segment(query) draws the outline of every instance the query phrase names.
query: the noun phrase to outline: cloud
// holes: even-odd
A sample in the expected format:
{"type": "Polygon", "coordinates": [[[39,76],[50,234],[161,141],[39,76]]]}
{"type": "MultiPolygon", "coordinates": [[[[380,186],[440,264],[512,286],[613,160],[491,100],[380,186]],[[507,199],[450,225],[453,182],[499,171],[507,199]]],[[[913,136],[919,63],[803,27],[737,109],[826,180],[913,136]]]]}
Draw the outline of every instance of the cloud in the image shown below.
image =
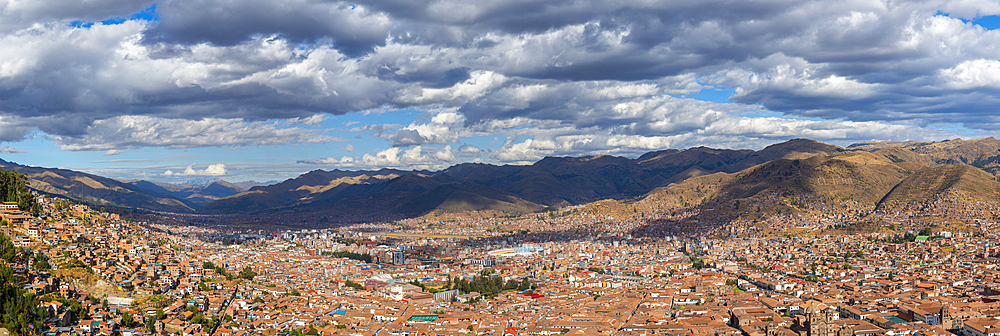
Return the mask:
{"type": "Polygon", "coordinates": [[[379,151],[374,154],[367,154],[357,157],[346,156],[340,157],[329,157],[312,160],[299,160],[299,164],[322,165],[344,169],[368,169],[391,168],[422,170],[438,170],[446,168],[458,162],[450,145],[439,148],[420,146],[416,146],[405,150],[398,147],[394,147],[379,151]]]}
{"type": "Polygon", "coordinates": [[[286,124],[291,125],[315,125],[320,123],[330,118],[326,115],[320,114],[315,114],[309,117],[305,117],[293,118],[286,121],[286,124]]]}
{"type": "Polygon", "coordinates": [[[344,145],[338,145],[337,147],[342,150],[349,152],[354,152],[355,150],[353,146],[354,145],[348,144],[344,145]]]}
{"type": "Polygon", "coordinates": [[[446,144],[458,141],[458,130],[463,127],[464,117],[459,113],[452,111],[443,111],[434,115],[428,123],[422,124],[412,123],[407,127],[400,129],[396,132],[391,134],[382,135],[387,139],[395,146],[404,146],[434,144],[446,144]]]}
{"type": "Polygon", "coordinates": [[[467,144],[463,144],[458,148],[458,152],[460,153],[467,154],[477,154],[481,152],[482,151],[478,148],[474,146],[467,144]]]}
{"type": "Polygon", "coordinates": [[[109,156],[118,155],[124,153],[124,151],[115,149],[110,149],[112,150],[108,150],[104,155],[105,156],[109,156]]]}
{"type": "Polygon", "coordinates": [[[115,150],[120,148],[160,147],[183,148],[236,146],[267,146],[276,145],[333,142],[340,140],[312,130],[294,127],[282,128],[275,123],[261,122],[250,122],[239,119],[208,118],[200,120],[169,119],[143,116],[123,116],[96,121],[79,136],[53,136],[54,141],[60,144],[62,149],[75,151],[88,150],[115,150]]]}
{"type": "Polygon", "coordinates": [[[219,163],[210,165],[204,169],[200,170],[194,168],[195,164],[188,165],[181,173],[176,173],[171,170],[167,170],[161,175],[168,176],[215,176],[222,176],[227,175],[226,165],[219,163]]]}
{"type": "Polygon", "coordinates": [[[370,10],[364,5],[312,0],[292,0],[258,1],[243,0],[229,1],[197,0],[172,0],[158,5],[163,20],[155,27],[146,32],[146,37],[158,41],[191,44],[206,42],[218,45],[235,45],[255,36],[280,34],[284,38],[301,41],[329,40],[346,54],[356,55],[371,51],[374,47],[384,45],[393,23],[390,17],[383,12],[370,10]]]}
{"type": "Polygon", "coordinates": [[[3,146],[1,147],[0,148],[0,153],[9,153],[13,154],[20,153],[27,153],[26,151],[22,150],[21,150],[7,146],[3,146]]]}
{"type": "Polygon", "coordinates": [[[738,2],[713,0],[691,2],[549,1],[432,1],[373,0],[362,4],[315,0],[156,1],[157,22],[137,20],[75,28],[70,22],[125,17],[154,5],[147,1],[99,0],[85,6],[41,1],[8,3],[0,17],[0,141],[22,141],[38,130],[65,150],[117,150],[146,147],[182,148],[271,146],[339,141],[315,127],[335,115],[380,111],[390,123],[401,110],[429,111],[433,117],[406,125],[345,123],[353,131],[373,132],[399,151],[386,150],[349,157],[353,165],[375,164],[431,166],[452,160],[443,149],[471,136],[516,138],[502,148],[474,151],[461,145],[451,155],[515,163],[548,155],[570,155],[696,145],[751,146],[791,136],[845,141],[849,139],[898,137],[954,135],[930,127],[942,124],[958,125],[976,134],[993,135],[1000,127],[1000,74],[1000,31],[984,29],[968,19],[1000,13],[1000,5],[987,1],[828,2],[819,0],[738,2]],[[734,92],[726,105],[687,98],[716,87],[734,92]]]}

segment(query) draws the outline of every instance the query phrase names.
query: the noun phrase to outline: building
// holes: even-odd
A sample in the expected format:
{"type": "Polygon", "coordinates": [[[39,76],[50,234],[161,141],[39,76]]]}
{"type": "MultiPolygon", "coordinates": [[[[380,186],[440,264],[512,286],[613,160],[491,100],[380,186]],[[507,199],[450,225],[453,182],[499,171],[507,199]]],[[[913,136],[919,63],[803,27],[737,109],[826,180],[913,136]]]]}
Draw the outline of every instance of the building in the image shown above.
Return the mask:
{"type": "Polygon", "coordinates": [[[392,253],[391,251],[392,264],[397,265],[401,265],[405,264],[405,259],[404,252],[400,251],[393,251],[392,253]]]}

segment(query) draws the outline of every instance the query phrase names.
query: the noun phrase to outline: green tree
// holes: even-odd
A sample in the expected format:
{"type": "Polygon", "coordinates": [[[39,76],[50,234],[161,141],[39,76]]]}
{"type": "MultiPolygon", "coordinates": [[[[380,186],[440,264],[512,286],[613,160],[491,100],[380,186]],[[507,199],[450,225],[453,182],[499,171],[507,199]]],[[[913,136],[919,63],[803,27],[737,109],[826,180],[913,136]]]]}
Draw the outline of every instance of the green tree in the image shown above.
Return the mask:
{"type": "Polygon", "coordinates": [[[0,264],[0,325],[6,328],[14,335],[34,335],[39,333],[39,330],[31,327],[32,325],[39,326],[46,317],[47,313],[44,309],[38,309],[39,299],[29,292],[24,291],[22,287],[24,279],[14,275],[12,269],[8,266],[4,264],[0,264]]]}
{"type": "Polygon", "coordinates": [[[252,280],[257,274],[248,266],[247,266],[243,268],[239,274],[239,278],[240,278],[248,280],[252,280]]]}
{"type": "Polygon", "coordinates": [[[122,316],[121,322],[124,326],[129,327],[131,327],[134,323],[135,322],[132,315],[128,313],[124,313],[122,316]]]}
{"type": "Polygon", "coordinates": [[[362,285],[358,283],[354,282],[350,280],[346,280],[345,282],[345,286],[348,287],[353,288],[357,290],[361,291],[365,290],[365,287],[362,285]]]}
{"type": "Polygon", "coordinates": [[[13,262],[16,256],[16,248],[10,238],[4,234],[0,232],[0,257],[4,260],[9,263],[13,262]]]}
{"type": "Polygon", "coordinates": [[[40,271],[46,271],[51,269],[51,266],[48,261],[48,257],[39,250],[34,257],[35,261],[35,268],[40,271]]]}
{"type": "Polygon", "coordinates": [[[41,205],[36,201],[34,196],[28,187],[28,180],[27,175],[12,170],[0,169],[0,201],[7,202],[17,202],[19,209],[37,217],[41,211],[41,205]]]}
{"type": "Polygon", "coordinates": [[[523,291],[531,288],[531,284],[527,277],[525,277],[525,279],[524,277],[519,285],[518,284],[517,290],[523,291]]]}

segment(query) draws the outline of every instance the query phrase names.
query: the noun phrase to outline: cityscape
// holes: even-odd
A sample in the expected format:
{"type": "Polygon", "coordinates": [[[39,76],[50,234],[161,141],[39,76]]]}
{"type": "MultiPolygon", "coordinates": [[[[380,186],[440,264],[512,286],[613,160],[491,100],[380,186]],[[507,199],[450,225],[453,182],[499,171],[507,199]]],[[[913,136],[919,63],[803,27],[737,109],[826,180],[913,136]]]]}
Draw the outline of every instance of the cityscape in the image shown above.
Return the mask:
{"type": "Polygon", "coordinates": [[[0,0],[0,336],[647,336],[1000,336],[1000,5],[993,0],[0,0]]]}

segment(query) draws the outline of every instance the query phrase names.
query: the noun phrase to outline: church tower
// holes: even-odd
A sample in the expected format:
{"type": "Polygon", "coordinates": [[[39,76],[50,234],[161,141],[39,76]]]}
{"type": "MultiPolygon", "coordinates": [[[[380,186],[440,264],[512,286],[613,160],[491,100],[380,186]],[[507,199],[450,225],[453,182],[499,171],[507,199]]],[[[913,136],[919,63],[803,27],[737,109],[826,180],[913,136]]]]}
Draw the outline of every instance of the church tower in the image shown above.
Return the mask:
{"type": "Polygon", "coordinates": [[[814,301],[807,309],[805,314],[808,322],[807,328],[808,332],[807,336],[834,336],[836,332],[832,329],[831,318],[831,313],[825,313],[819,309],[814,301]]]}
{"type": "Polygon", "coordinates": [[[950,309],[948,305],[944,305],[941,309],[940,317],[942,328],[946,330],[950,330],[955,328],[954,323],[954,319],[951,314],[950,309]]]}

